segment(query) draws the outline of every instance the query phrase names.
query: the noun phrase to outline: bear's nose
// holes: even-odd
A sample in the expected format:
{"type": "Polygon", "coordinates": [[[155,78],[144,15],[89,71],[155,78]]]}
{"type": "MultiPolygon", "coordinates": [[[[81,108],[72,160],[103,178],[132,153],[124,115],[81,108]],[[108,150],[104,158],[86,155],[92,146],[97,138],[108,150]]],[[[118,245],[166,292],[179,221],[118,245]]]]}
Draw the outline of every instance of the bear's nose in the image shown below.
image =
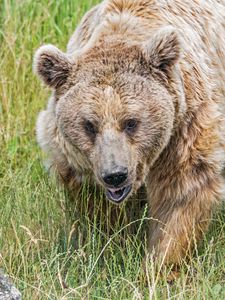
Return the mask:
{"type": "Polygon", "coordinates": [[[109,185],[114,187],[118,187],[120,185],[125,182],[128,176],[128,172],[127,168],[123,168],[123,171],[111,173],[109,174],[104,174],[103,179],[105,183],[109,185]]]}

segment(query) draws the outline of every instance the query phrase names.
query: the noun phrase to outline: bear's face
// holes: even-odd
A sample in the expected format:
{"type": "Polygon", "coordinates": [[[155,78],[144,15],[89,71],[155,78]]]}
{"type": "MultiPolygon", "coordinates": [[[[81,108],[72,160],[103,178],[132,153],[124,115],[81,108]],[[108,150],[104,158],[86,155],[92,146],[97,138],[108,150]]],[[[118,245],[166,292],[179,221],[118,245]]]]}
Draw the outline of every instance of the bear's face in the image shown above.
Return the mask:
{"type": "Polygon", "coordinates": [[[166,74],[177,59],[178,52],[174,32],[170,32],[169,45],[173,48],[167,49],[162,59],[159,57],[168,45],[163,33],[159,43],[155,42],[155,47],[142,48],[135,45],[127,45],[123,43],[115,43],[104,49],[104,45],[94,47],[81,56],[74,62],[56,48],[52,46],[43,46],[36,55],[36,70],[47,84],[55,88],[56,102],[56,113],[57,125],[65,141],[71,145],[70,150],[74,155],[78,152],[84,157],[97,182],[105,188],[107,197],[118,204],[134,192],[143,184],[151,166],[168,143],[173,128],[174,116],[174,110],[173,99],[166,87],[166,74]],[[164,48],[158,50],[158,56],[156,56],[156,50],[159,46],[164,48]],[[155,61],[155,65],[151,61],[151,56],[155,61]],[[161,45],[164,40],[165,46],[161,45]]]}

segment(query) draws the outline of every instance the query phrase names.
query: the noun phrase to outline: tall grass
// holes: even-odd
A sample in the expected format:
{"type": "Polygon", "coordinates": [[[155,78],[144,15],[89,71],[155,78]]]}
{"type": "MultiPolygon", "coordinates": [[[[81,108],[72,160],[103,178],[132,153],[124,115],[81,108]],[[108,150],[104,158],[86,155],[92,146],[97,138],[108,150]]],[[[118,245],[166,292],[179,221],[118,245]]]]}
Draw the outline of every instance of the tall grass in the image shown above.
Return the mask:
{"type": "Polygon", "coordinates": [[[76,25],[86,10],[98,1],[78,0],[41,1],[21,0],[0,0],[0,7],[0,187],[0,267],[9,274],[22,293],[24,299],[225,299],[224,285],[225,275],[225,235],[223,213],[218,213],[215,217],[210,230],[200,248],[196,250],[188,264],[184,262],[180,277],[172,284],[168,284],[166,280],[169,269],[160,276],[150,259],[146,272],[142,266],[143,258],[146,252],[147,207],[143,206],[139,208],[137,203],[132,203],[130,210],[126,209],[129,203],[117,208],[105,201],[104,195],[88,189],[88,185],[84,186],[80,199],[73,202],[62,188],[58,188],[54,181],[48,177],[41,163],[41,154],[35,140],[35,121],[38,113],[45,105],[49,93],[32,74],[32,57],[36,48],[45,43],[53,43],[65,51],[66,44],[76,25]],[[114,213],[117,209],[117,218],[110,222],[110,215],[114,213]],[[92,203],[92,214],[90,215],[90,203],[92,203]]]}

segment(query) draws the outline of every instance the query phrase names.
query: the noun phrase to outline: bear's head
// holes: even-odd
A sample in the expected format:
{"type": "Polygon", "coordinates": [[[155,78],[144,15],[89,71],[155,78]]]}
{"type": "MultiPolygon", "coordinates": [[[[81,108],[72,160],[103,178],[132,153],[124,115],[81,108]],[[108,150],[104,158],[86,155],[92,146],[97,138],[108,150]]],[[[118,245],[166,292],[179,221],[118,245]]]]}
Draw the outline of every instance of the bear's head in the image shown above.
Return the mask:
{"type": "Polygon", "coordinates": [[[172,29],[165,28],[155,33],[149,40],[142,44],[130,43],[120,40],[101,41],[75,57],[70,57],[52,45],[42,46],[35,55],[34,66],[36,72],[46,84],[54,90],[55,103],[56,109],[55,113],[57,126],[65,142],[71,146],[69,155],[73,156],[79,153],[84,159],[97,182],[105,188],[107,197],[116,203],[120,203],[139,188],[145,181],[152,166],[169,142],[174,126],[176,107],[170,82],[172,82],[171,75],[178,62],[180,51],[180,43],[176,32],[172,29]]]}

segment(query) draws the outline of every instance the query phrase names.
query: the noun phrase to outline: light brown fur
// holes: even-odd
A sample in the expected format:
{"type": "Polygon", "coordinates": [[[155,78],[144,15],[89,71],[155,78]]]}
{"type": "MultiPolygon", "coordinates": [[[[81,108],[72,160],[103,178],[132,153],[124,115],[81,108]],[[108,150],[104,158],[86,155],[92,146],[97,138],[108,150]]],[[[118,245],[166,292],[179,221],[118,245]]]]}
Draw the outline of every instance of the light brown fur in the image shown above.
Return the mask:
{"type": "Polygon", "coordinates": [[[43,46],[36,53],[34,64],[35,70],[44,81],[54,89],[47,110],[40,113],[37,125],[37,135],[39,144],[49,155],[49,163],[70,188],[77,189],[86,176],[105,187],[102,176],[105,171],[112,170],[116,164],[128,167],[128,181],[132,186],[132,193],[136,192],[142,185],[146,186],[150,209],[150,215],[156,220],[151,222],[149,237],[149,247],[156,252],[156,257],[163,258],[166,263],[179,263],[192,247],[194,239],[199,240],[207,228],[214,208],[221,198],[224,186],[224,181],[221,175],[225,159],[224,120],[225,110],[225,6],[223,1],[171,0],[167,1],[163,0],[134,1],[128,0],[108,0],[101,3],[85,15],[69,42],[66,55],[53,46],[43,46]],[[127,134],[126,120],[137,119],[137,127],[134,132],[127,134]],[[87,120],[91,120],[97,131],[87,133],[84,128],[87,120]]]}

